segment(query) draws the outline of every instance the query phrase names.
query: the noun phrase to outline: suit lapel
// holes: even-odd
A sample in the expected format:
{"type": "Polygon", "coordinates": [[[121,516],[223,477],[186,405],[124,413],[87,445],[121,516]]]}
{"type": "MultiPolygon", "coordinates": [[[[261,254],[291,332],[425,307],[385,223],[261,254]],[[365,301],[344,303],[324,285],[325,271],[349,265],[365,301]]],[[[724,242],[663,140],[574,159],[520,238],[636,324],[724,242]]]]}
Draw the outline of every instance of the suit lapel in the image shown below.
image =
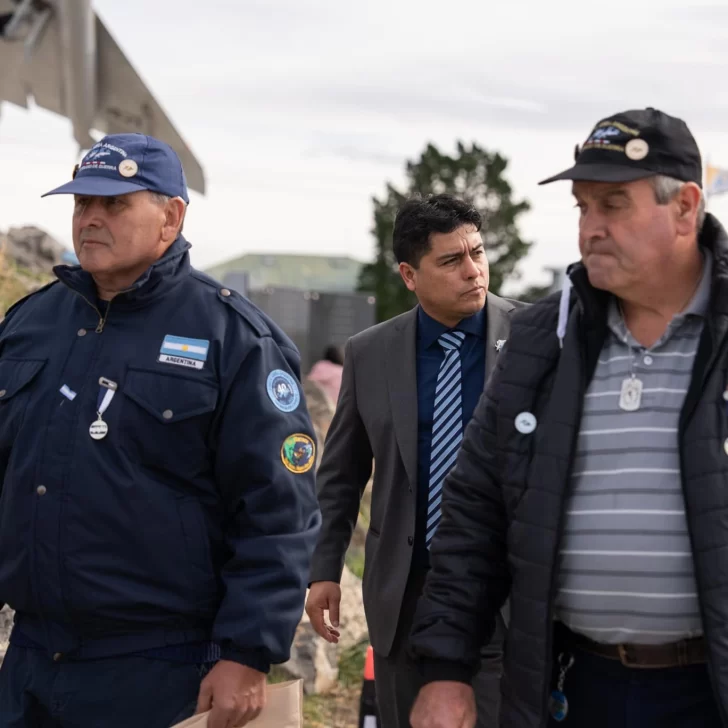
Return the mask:
{"type": "Polygon", "coordinates": [[[417,306],[411,311],[399,318],[392,330],[386,351],[388,391],[395,435],[407,475],[413,488],[417,486],[417,441],[418,423],[416,354],[417,306]]]}
{"type": "Polygon", "coordinates": [[[490,376],[496,361],[498,353],[498,342],[506,340],[509,334],[510,328],[509,314],[515,307],[503,299],[489,292],[486,301],[487,326],[486,339],[485,374],[486,383],[490,376]]]}

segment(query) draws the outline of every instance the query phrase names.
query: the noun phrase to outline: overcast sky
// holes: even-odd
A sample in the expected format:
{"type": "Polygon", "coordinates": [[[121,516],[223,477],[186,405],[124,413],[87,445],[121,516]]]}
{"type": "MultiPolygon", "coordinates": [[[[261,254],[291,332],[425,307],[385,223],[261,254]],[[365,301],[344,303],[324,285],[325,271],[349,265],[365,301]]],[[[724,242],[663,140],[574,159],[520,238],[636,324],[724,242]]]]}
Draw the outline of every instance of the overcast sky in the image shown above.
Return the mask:
{"type": "MultiPolygon", "coordinates": [[[[654,106],[686,119],[710,161],[728,167],[728,6],[723,0],[687,2],[683,0],[638,0],[589,3],[560,0],[437,0],[204,0],[95,0],[95,9],[204,166],[208,180],[208,196],[193,195],[186,228],[195,265],[202,267],[248,252],[269,251],[350,255],[365,261],[373,255],[371,196],[383,194],[386,181],[401,183],[405,161],[417,157],[428,141],[450,152],[458,139],[499,151],[511,160],[507,173],[517,199],[528,198],[533,210],[522,218],[522,233],[536,244],[523,268],[526,281],[543,282],[543,266],[569,263],[576,254],[576,215],[566,182],[539,188],[536,182],[571,165],[574,145],[584,140],[596,120],[628,108],[654,106]]],[[[68,121],[36,108],[28,112],[3,103],[0,119],[0,228],[36,223],[70,246],[70,200],[64,197],[40,199],[39,195],[67,179],[77,156],[68,121]]],[[[710,209],[728,222],[728,195],[712,201],[710,209]]]]}

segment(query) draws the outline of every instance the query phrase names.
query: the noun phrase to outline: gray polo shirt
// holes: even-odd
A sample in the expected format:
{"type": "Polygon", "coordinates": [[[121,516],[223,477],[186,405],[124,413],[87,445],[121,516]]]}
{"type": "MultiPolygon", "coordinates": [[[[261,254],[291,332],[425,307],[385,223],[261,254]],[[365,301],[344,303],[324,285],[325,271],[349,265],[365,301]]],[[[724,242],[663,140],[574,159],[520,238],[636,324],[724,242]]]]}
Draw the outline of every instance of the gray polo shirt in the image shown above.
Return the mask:
{"type": "Polygon", "coordinates": [[[699,288],[683,312],[672,319],[664,335],[648,349],[639,344],[628,331],[614,298],[608,312],[608,334],[585,399],[559,557],[556,617],[572,630],[599,642],[659,644],[703,634],[681,483],[678,443],[678,418],[691,381],[692,369],[709,304],[712,260],[710,252],[704,249],[705,262],[699,288]],[[633,372],[643,382],[640,409],[625,412],[619,405],[622,383],[633,372]]]}

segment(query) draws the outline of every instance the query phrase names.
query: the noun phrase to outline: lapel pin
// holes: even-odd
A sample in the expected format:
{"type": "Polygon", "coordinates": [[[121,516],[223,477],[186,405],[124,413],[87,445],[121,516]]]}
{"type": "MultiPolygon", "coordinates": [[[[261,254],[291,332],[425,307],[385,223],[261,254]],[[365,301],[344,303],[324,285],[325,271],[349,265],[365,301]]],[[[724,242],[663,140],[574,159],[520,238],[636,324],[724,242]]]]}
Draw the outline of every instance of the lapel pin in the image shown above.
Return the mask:
{"type": "Polygon", "coordinates": [[[501,339],[496,341],[495,345],[496,351],[500,351],[505,343],[506,343],[506,339],[501,339]]]}
{"type": "Polygon", "coordinates": [[[516,429],[522,434],[530,434],[536,429],[537,423],[536,417],[530,412],[525,411],[518,414],[515,420],[516,429]]]}

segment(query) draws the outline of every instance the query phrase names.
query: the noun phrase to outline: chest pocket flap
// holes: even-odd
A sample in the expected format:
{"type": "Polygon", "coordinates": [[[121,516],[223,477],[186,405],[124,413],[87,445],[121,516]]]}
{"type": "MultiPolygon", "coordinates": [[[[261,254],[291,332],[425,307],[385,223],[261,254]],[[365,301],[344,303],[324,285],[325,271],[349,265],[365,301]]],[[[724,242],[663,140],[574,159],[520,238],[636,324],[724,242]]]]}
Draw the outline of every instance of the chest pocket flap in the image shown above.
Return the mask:
{"type": "Polygon", "coordinates": [[[126,381],[123,390],[126,396],[163,424],[172,424],[195,416],[212,412],[216,408],[218,397],[218,389],[213,385],[202,381],[155,372],[130,368],[127,373],[126,381]]]}
{"type": "Polygon", "coordinates": [[[45,359],[40,360],[28,359],[2,359],[0,362],[0,402],[8,401],[34,379],[46,363],[45,359]]]}

